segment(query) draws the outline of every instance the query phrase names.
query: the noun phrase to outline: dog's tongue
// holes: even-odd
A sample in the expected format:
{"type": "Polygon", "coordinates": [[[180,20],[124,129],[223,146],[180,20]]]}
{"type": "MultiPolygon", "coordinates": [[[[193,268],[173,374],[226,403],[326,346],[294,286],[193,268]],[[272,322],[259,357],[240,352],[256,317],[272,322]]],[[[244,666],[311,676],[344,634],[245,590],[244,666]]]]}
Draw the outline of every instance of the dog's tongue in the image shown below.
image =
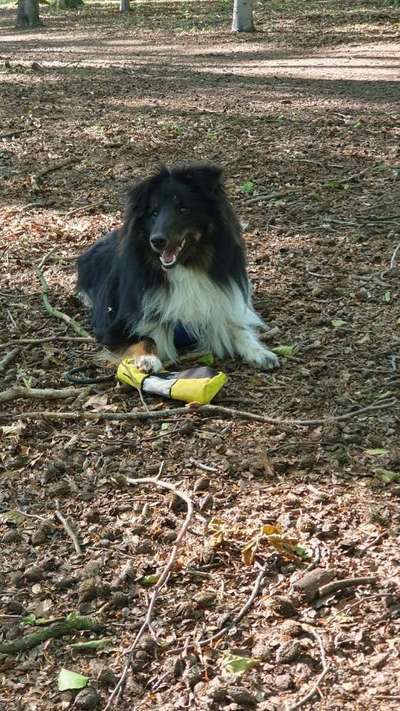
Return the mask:
{"type": "Polygon", "coordinates": [[[162,252],[161,256],[161,260],[164,265],[171,265],[175,263],[177,256],[178,249],[173,250],[172,248],[167,248],[162,252]]]}

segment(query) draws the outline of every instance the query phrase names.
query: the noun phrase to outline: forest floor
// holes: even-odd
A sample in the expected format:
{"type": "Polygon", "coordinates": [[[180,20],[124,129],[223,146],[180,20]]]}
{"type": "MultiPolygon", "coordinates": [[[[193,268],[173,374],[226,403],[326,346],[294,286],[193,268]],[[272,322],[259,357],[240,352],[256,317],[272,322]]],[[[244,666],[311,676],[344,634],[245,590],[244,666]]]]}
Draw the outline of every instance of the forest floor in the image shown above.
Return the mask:
{"type": "Polygon", "coordinates": [[[1,510],[0,710],[13,711],[104,707],[124,667],[126,653],[144,620],[154,584],[165,566],[186,511],[180,499],[155,483],[132,487],[120,475],[157,477],[189,495],[195,510],[171,573],[155,604],[152,630],[139,640],[118,709],[325,709],[397,709],[400,697],[400,464],[398,391],[400,382],[400,205],[399,6],[376,2],[277,2],[256,5],[257,34],[240,36],[230,34],[231,2],[206,2],[144,2],[126,18],[106,4],[64,14],[41,4],[42,28],[24,32],[13,29],[15,9],[4,5],[0,19],[0,156],[1,206],[0,367],[2,382],[0,425],[1,510]],[[215,161],[224,167],[228,189],[244,227],[256,307],[269,323],[271,347],[288,346],[279,371],[260,373],[235,360],[220,364],[230,379],[215,403],[277,419],[275,423],[243,419],[238,413],[203,412],[148,398],[147,406],[161,418],[132,421],[115,418],[133,409],[147,415],[137,394],[108,383],[87,389],[65,383],[64,371],[89,362],[98,348],[88,340],[60,340],[77,336],[68,324],[46,313],[36,270],[42,259],[52,305],[87,327],[86,315],[75,296],[75,258],[105,230],[121,222],[126,186],[161,164],[192,159],[215,161]],[[14,656],[5,646],[71,615],[89,616],[99,627],[48,640],[14,656]],[[89,678],[86,691],[58,691],[57,680],[62,667],[89,678]],[[31,388],[60,390],[59,399],[21,397],[31,388]],[[78,553],[58,514],[70,520],[82,548],[78,553]],[[71,645],[91,640],[96,643],[85,649],[71,645]],[[200,643],[221,630],[219,640],[200,643]],[[279,419],[306,421],[288,426],[279,419]],[[176,406],[176,416],[161,415],[176,406]]]}

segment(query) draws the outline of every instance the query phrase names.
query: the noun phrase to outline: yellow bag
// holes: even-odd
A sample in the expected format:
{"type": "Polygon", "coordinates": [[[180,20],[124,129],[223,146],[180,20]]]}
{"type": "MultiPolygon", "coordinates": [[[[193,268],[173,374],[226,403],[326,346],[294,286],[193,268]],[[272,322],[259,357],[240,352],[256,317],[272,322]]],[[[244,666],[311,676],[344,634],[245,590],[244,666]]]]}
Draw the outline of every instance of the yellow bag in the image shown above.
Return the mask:
{"type": "Polygon", "coordinates": [[[179,372],[171,372],[165,371],[155,374],[147,374],[135,368],[131,359],[127,358],[120,363],[117,370],[117,377],[119,381],[132,386],[144,392],[190,403],[208,404],[220,390],[227,381],[227,376],[223,373],[207,367],[195,367],[179,372]]]}

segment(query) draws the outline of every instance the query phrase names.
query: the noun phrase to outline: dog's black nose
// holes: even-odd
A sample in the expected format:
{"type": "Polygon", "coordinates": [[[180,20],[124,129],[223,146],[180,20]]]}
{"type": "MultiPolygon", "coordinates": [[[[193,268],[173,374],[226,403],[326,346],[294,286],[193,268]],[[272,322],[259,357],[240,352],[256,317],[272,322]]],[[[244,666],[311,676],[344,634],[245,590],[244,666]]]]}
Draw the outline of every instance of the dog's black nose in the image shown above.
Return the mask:
{"type": "Polygon", "coordinates": [[[155,251],[161,252],[166,246],[167,242],[167,238],[161,234],[154,234],[150,239],[150,243],[152,247],[155,251]]]}

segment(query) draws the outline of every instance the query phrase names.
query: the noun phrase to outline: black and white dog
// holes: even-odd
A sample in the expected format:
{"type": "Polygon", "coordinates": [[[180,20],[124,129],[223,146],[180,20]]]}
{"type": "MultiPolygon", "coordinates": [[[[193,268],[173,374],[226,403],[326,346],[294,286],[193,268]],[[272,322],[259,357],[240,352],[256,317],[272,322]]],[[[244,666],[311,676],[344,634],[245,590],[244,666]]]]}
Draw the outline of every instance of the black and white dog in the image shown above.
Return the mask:
{"type": "Polygon", "coordinates": [[[125,220],[121,228],[113,230],[94,244],[78,259],[78,291],[92,310],[92,324],[97,340],[112,350],[125,350],[123,357],[132,357],[139,368],[147,372],[157,372],[164,361],[177,361],[179,349],[195,346],[220,358],[237,355],[247,362],[262,369],[270,369],[279,365],[278,358],[259,341],[258,331],[265,325],[253,309],[246,269],[244,244],[239,223],[224,191],[220,169],[214,166],[194,164],[161,171],[138,184],[131,190],[125,220]]]}

